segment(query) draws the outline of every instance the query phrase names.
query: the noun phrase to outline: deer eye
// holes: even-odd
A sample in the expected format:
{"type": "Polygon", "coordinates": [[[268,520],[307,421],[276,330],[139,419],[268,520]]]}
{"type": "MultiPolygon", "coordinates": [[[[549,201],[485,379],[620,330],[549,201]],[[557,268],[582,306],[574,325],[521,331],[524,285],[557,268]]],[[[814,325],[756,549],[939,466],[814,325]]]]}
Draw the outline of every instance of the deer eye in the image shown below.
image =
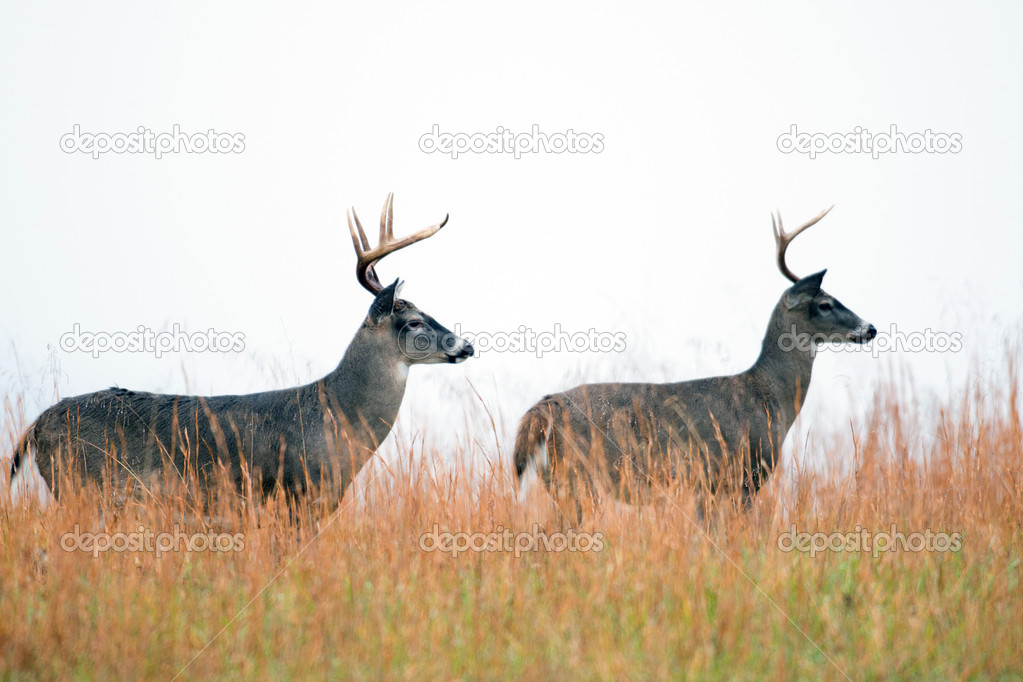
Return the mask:
{"type": "Polygon", "coordinates": [[[825,312],[830,311],[833,307],[831,303],[825,302],[821,302],[818,307],[820,311],[825,312]]]}
{"type": "Polygon", "coordinates": [[[422,328],[423,322],[417,319],[413,319],[408,322],[406,326],[410,329],[417,329],[422,328]]]}

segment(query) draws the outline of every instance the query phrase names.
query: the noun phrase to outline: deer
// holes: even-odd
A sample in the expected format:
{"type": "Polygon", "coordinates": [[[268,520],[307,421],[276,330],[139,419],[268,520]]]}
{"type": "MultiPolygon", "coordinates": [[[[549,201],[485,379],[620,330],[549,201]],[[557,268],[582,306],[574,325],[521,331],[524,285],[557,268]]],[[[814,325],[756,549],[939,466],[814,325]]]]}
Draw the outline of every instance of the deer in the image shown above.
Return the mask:
{"type": "MultiPolygon", "coordinates": [[[[11,497],[24,499],[37,490],[30,475],[35,471],[57,500],[64,481],[103,480],[104,475],[112,475],[124,500],[128,487],[152,493],[163,475],[175,480],[188,470],[197,474],[200,482],[209,482],[216,468],[227,466],[236,484],[270,493],[278,487],[295,496],[328,479],[336,483],[341,494],[391,431],[403,399],[411,365],[462,362],[474,354],[473,347],[409,301],[400,298],[401,281],[382,286],[375,267],[385,256],[431,237],[447,224],[448,218],[397,240],[393,231],[393,194],[389,194],[382,209],[378,244],[372,249],[353,206],[346,216],[357,258],[356,273],[358,283],[375,297],[336,369],[320,379],[297,387],[240,395],[205,396],[160,394],[114,388],[66,398],[44,411],[21,437],[12,456],[11,497]]],[[[51,501],[41,497],[44,508],[51,501]]]]}
{"type": "Polygon", "coordinates": [[[795,238],[827,215],[833,205],[791,232],[785,232],[780,213],[771,216],[779,271],[792,283],[782,294],[771,314],[758,358],[750,368],[738,374],[671,383],[587,383],[560,393],[546,395],[525,412],[517,429],[513,453],[519,499],[541,477],[564,519],[573,505],[577,522],[583,521],[583,502],[611,495],[626,503],[650,494],[661,480],[697,482],[707,500],[722,492],[738,493],[740,505],[746,509],[777,464],[785,437],[798,415],[807,393],[819,342],[869,344],[878,331],[821,288],[826,270],[799,278],[786,265],[786,249],[795,238]]]}

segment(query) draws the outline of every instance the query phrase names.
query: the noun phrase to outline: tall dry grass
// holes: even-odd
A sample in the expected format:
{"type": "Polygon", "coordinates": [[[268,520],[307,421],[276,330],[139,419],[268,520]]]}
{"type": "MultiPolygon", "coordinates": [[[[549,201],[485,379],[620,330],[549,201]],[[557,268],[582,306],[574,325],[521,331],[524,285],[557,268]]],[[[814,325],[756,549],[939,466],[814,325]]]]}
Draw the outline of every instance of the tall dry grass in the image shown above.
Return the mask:
{"type": "Polygon", "coordinates": [[[594,508],[579,531],[600,534],[601,551],[464,552],[459,555],[423,551],[420,538],[430,531],[555,533],[564,530],[540,490],[521,503],[512,496],[507,468],[495,456],[482,457],[476,440],[454,451],[414,457],[408,452],[338,511],[282,497],[240,504],[229,490],[207,504],[174,491],[117,509],[94,489],[78,489],[49,512],[5,506],[0,514],[0,667],[5,678],[273,677],[419,678],[750,679],[1019,679],[1023,674],[1023,434],[1016,349],[1007,354],[1004,380],[970,385],[936,408],[920,404],[901,382],[879,386],[869,415],[851,426],[852,439],[816,439],[831,467],[806,467],[790,456],[747,514],[727,510],[701,519],[687,490],[674,490],[658,504],[636,510],[609,503],[594,508]],[[64,551],[61,539],[77,525],[80,531],[240,533],[243,548],[227,552],[64,551]],[[792,529],[808,533],[899,532],[962,533],[959,551],[825,552],[781,551],[778,537],[792,529]],[[453,460],[464,464],[451,469],[433,463],[453,460]]]}

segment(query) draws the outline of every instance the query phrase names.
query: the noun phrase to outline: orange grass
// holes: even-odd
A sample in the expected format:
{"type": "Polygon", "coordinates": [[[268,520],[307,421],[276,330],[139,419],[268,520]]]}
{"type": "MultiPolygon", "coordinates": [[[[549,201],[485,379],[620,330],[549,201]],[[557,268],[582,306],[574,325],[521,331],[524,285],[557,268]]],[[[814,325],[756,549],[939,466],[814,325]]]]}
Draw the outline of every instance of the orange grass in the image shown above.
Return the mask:
{"type": "Polygon", "coordinates": [[[49,512],[4,505],[0,513],[0,669],[4,678],[322,678],[366,678],[797,679],[1019,679],[1023,674],[1023,453],[1017,352],[1010,352],[999,385],[972,385],[935,410],[921,406],[891,383],[877,389],[873,410],[852,428],[852,439],[816,439],[828,465],[810,469],[789,456],[747,514],[726,511],[699,522],[689,493],[676,489],[658,504],[638,510],[599,504],[579,530],[601,535],[601,551],[464,552],[458,556],[422,550],[420,538],[433,529],[470,532],[563,532],[540,490],[520,504],[512,497],[506,465],[480,456],[475,441],[450,452],[408,456],[376,478],[338,514],[305,501],[217,502],[209,509],[173,491],[116,510],[90,488],[69,495],[49,512]],[[929,531],[963,534],[959,552],[822,552],[780,551],[778,537],[792,528],[810,533],[889,532],[894,524],[904,534],[929,531]],[[77,524],[80,530],[240,534],[242,549],[227,552],[65,551],[60,542],[77,524]],[[453,468],[434,465],[439,459],[463,463],[453,468]]]}

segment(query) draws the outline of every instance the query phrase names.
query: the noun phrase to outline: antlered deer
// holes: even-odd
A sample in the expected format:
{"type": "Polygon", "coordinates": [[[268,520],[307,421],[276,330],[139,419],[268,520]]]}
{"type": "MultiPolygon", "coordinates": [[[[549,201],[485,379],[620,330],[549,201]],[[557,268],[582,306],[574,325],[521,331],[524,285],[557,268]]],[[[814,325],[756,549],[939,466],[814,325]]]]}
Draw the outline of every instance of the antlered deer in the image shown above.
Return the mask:
{"type": "Polygon", "coordinates": [[[796,236],[823,218],[830,207],[791,233],[785,233],[779,214],[776,226],[772,215],[778,268],[794,284],[784,291],[770,318],[759,358],[749,369],[739,374],[675,383],[623,383],[585,384],[561,393],[547,395],[526,412],[519,425],[514,448],[515,468],[521,491],[540,473],[558,504],[573,502],[579,516],[584,496],[598,496],[616,487],[624,494],[626,473],[636,482],[648,485],[654,472],[671,477],[697,469],[703,476],[695,478],[716,490],[731,473],[742,477],[729,479],[741,487],[742,501],[748,503],[777,463],[783,441],[800,410],[810,382],[817,342],[824,340],[863,344],[874,338],[877,330],[820,288],[826,270],[800,279],[785,265],[786,248],[796,236]]]}
{"type": "Polygon", "coordinates": [[[12,492],[25,494],[33,465],[58,498],[62,481],[113,475],[123,490],[131,486],[145,490],[162,475],[177,478],[189,470],[207,478],[218,464],[228,465],[240,485],[244,472],[267,493],[277,485],[292,493],[321,482],[321,475],[343,490],[390,432],[403,398],[409,367],[414,364],[458,363],[473,355],[473,348],[410,302],[399,298],[399,282],[382,287],[375,270],[376,263],[387,255],[436,234],[448,219],[398,240],[393,235],[393,193],[387,197],[381,216],[379,244],[372,249],[353,208],[347,219],[357,255],[357,280],[376,297],[337,368],[322,379],[294,388],[241,395],[198,396],[157,394],[114,388],[65,399],[45,411],[25,432],[16,448],[12,466],[12,492]]]}

